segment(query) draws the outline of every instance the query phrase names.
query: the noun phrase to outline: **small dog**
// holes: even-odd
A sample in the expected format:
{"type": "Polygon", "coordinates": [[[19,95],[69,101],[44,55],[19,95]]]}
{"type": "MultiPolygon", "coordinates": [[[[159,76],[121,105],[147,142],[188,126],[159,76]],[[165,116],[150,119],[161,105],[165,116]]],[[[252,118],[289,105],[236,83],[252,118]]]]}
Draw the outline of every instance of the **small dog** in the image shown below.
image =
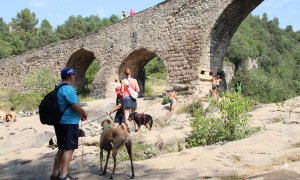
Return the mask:
{"type": "MultiPolygon", "coordinates": [[[[57,138],[58,137],[54,136],[51,138],[50,139],[48,143],[48,147],[53,148],[51,149],[56,149],[58,146],[57,142],[57,138]]],[[[79,137],[85,137],[85,132],[81,129],[79,129],[79,137]]]]}
{"type": "Polygon", "coordinates": [[[114,162],[113,170],[110,179],[113,179],[114,171],[115,173],[116,163],[116,156],[119,149],[120,149],[124,144],[126,148],[128,153],[131,164],[132,175],[131,178],[132,179],[135,177],[134,172],[134,170],[132,158],[132,141],[127,131],[124,130],[120,128],[111,128],[111,121],[107,119],[101,122],[101,126],[103,127],[103,132],[100,138],[100,174],[101,172],[103,173],[99,175],[105,175],[106,173],[107,166],[110,155],[111,150],[112,151],[112,155],[114,162]],[[103,149],[108,152],[107,153],[107,157],[106,162],[104,167],[104,171],[102,168],[103,154],[103,149]]]}
{"type": "Polygon", "coordinates": [[[53,149],[53,150],[58,147],[57,144],[57,140],[56,136],[54,136],[49,140],[48,147],[49,147],[53,149]]]}
{"type": "Polygon", "coordinates": [[[153,121],[152,117],[148,114],[134,112],[129,115],[129,120],[134,120],[134,121],[138,126],[139,130],[142,125],[143,125],[151,131],[152,125],[153,125],[153,121]]]}

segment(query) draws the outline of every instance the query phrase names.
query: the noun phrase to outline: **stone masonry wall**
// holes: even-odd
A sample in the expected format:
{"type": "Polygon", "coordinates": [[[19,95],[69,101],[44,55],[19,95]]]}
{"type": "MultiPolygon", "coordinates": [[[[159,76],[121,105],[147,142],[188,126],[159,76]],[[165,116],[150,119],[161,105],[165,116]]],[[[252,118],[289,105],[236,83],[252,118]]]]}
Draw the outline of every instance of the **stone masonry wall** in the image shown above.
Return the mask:
{"type": "Polygon", "coordinates": [[[204,95],[208,93],[210,86],[211,73],[216,73],[222,66],[222,62],[225,55],[227,46],[237,27],[242,21],[262,0],[168,0],[107,27],[98,30],[97,32],[80,37],[65,41],[19,55],[0,60],[0,86],[6,88],[24,89],[22,77],[40,68],[47,68],[59,75],[59,71],[64,67],[68,66],[72,66],[81,73],[79,79],[82,79],[88,66],[94,58],[100,63],[101,67],[93,83],[93,90],[92,94],[96,97],[103,98],[112,94],[114,78],[122,76],[121,69],[128,65],[135,67],[133,69],[135,76],[139,76],[141,68],[154,56],[159,56],[166,66],[168,78],[168,85],[183,93],[204,95]]]}

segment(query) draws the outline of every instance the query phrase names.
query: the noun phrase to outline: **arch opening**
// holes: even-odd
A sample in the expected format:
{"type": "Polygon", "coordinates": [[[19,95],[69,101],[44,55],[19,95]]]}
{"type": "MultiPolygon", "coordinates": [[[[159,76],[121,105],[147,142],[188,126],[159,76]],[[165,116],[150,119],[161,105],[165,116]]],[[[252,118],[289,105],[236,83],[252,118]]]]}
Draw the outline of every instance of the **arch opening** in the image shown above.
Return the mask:
{"type": "Polygon", "coordinates": [[[132,77],[138,80],[138,82],[140,89],[140,97],[145,95],[150,96],[159,94],[165,91],[167,87],[167,78],[166,67],[161,59],[153,52],[149,51],[144,48],[135,51],[125,58],[122,63],[118,69],[118,75],[120,80],[125,77],[124,73],[125,67],[130,67],[132,71],[132,77]]]}
{"type": "Polygon", "coordinates": [[[76,72],[76,79],[75,86],[80,94],[87,95],[90,93],[90,86],[95,76],[99,70],[99,66],[93,53],[84,49],[81,49],[72,54],[68,61],[66,66],[69,67],[74,68],[76,72]]]}
{"type": "Polygon", "coordinates": [[[210,60],[210,68],[213,75],[217,74],[217,73],[222,71],[223,61],[225,57],[227,48],[235,32],[242,22],[257,6],[263,2],[263,0],[244,0],[242,1],[238,0],[234,0],[231,4],[227,6],[227,7],[220,16],[213,28],[211,37],[210,60]]]}
{"type": "Polygon", "coordinates": [[[240,25],[247,16],[258,6],[264,1],[262,0],[246,0],[242,1],[238,0],[234,0],[232,3],[227,6],[219,17],[214,26],[212,30],[211,40],[210,42],[211,46],[210,51],[210,63],[211,75],[218,75],[222,78],[221,89],[226,90],[228,89],[228,81],[226,77],[227,76],[223,70],[223,61],[226,55],[227,49],[232,38],[234,34],[240,25]]]}

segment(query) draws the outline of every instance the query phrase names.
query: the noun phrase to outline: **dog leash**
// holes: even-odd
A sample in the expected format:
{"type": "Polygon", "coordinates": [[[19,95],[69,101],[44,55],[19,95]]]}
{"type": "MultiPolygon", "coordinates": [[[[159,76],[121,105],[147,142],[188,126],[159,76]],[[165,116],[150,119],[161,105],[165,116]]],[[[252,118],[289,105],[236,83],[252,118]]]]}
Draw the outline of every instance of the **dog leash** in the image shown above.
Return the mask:
{"type": "MultiPolygon", "coordinates": [[[[82,168],[84,166],[84,162],[83,158],[84,154],[84,148],[82,140],[81,141],[81,152],[82,150],[81,155],[81,164],[80,168],[82,168]]],[[[84,124],[83,125],[81,120],[81,123],[80,128],[82,129],[83,126],[89,124],[90,124],[90,123],[103,118],[108,115],[104,115],[100,117],[88,122],[84,124]]],[[[96,131],[92,128],[96,133],[98,131],[96,131]]]]}
{"type": "MultiPolygon", "coordinates": [[[[82,146],[81,150],[82,148],[81,158],[81,162],[80,171],[83,166],[84,166],[83,157],[84,151],[83,142],[81,138],[81,148],[82,146]]],[[[82,120],[81,122],[81,130],[82,128],[82,120]]]]}
{"type": "Polygon", "coordinates": [[[108,114],[112,121],[114,121],[111,115],[112,114],[108,114]]]}
{"type": "Polygon", "coordinates": [[[104,115],[100,117],[90,121],[82,125],[81,126],[81,127],[85,125],[90,124],[90,123],[101,119],[107,116],[108,115],[104,115]]]}

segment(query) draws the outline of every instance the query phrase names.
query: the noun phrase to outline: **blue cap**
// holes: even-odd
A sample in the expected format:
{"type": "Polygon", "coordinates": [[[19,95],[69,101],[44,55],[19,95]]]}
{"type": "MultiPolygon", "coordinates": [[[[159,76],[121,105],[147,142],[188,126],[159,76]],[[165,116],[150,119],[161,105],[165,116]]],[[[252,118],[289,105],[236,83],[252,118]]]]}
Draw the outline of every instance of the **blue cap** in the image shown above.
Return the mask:
{"type": "Polygon", "coordinates": [[[72,68],[65,68],[61,70],[61,78],[73,75],[75,75],[75,70],[72,68]]]}

